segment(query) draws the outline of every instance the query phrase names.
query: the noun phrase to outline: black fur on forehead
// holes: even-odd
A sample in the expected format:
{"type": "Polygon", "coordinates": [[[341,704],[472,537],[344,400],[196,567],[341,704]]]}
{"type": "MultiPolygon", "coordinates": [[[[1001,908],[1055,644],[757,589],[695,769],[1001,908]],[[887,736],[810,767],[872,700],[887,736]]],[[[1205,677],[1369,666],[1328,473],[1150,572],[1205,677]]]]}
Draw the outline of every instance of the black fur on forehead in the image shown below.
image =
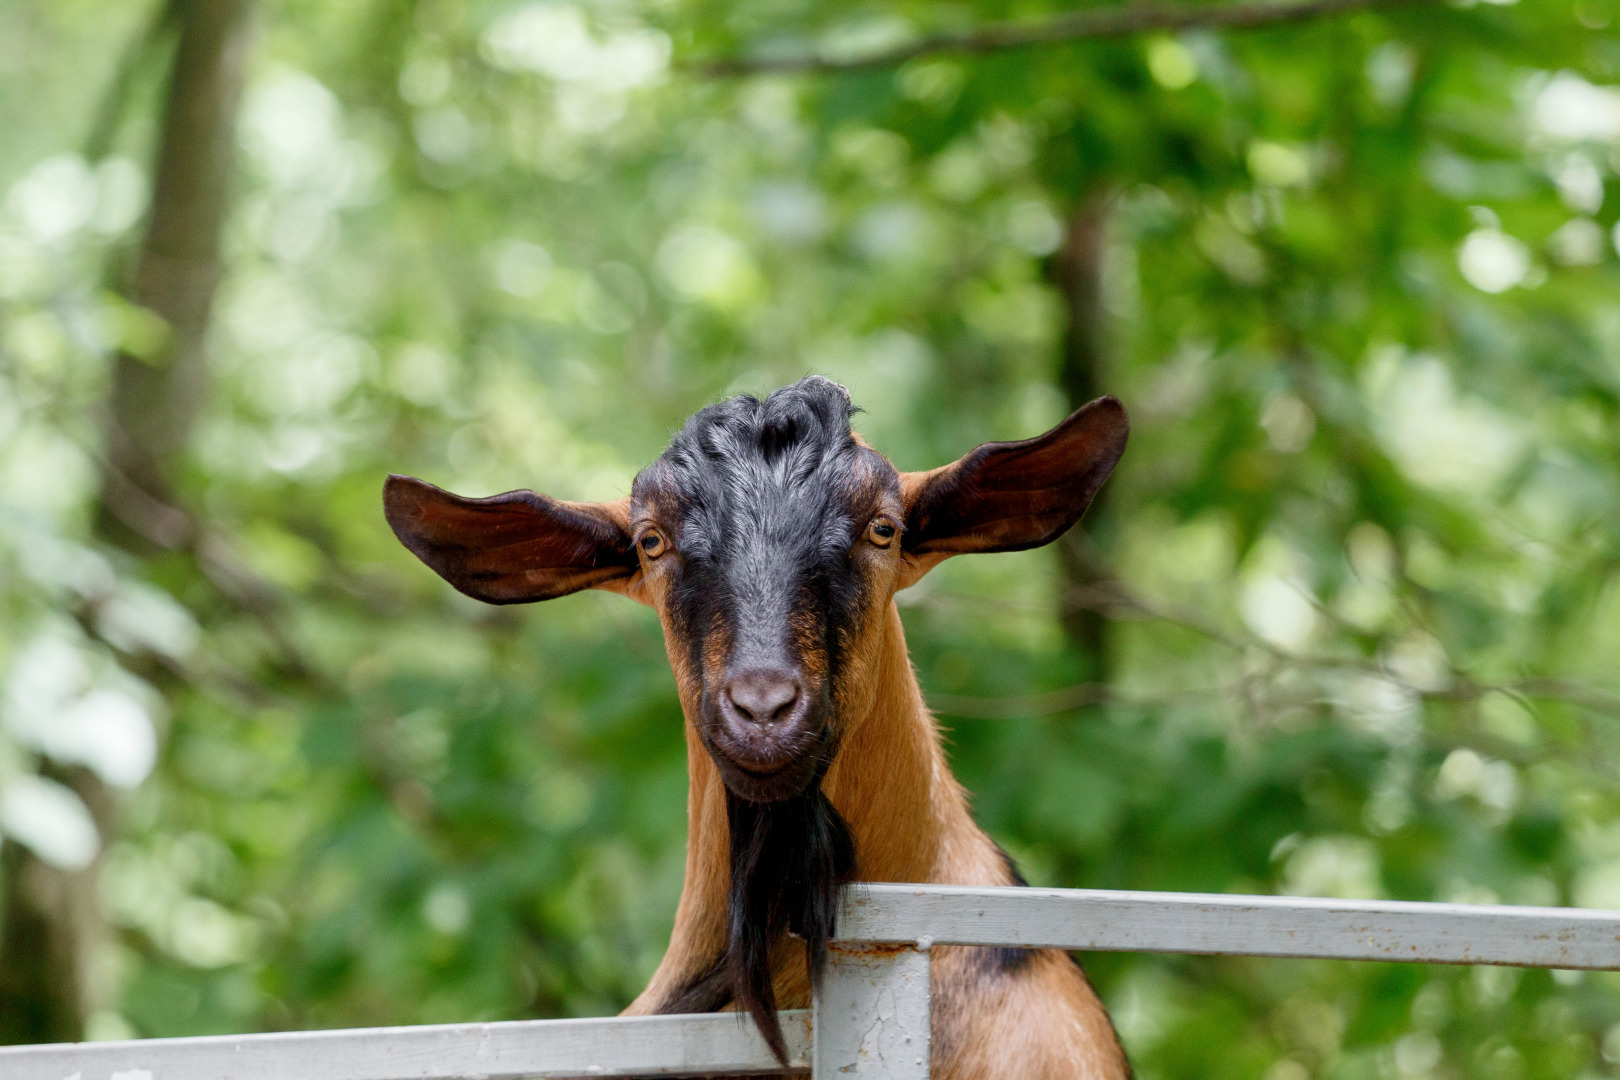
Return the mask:
{"type": "MultiPolygon", "coordinates": [[[[820,376],[810,376],[761,398],[742,394],[698,411],[686,423],[657,462],[637,478],[635,495],[645,498],[657,491],[673,498],[684,512],[696,511],[699,519],[757,505],[767,493],[777,501],[797,502],[855,489],[864,469],[881,458],[857,444],[849,421],[857,410],[844,386],[820,376]]],[[[685,543],[688,554],[701,554],[711,536],[696,535],[685,543]]]]}
{"type": "Polygon", "coordinates": [[[686,452],[716,462],[740,463],[754,457],[774,466],[783,478],[806,475],[828,457],[852,446],[850,419],[855,410],[846,388],[821,376],[811,376],[775,391],[762,400],[749,395],[737,396],[696,412],[672,442],[668,458],[686,452]]]}

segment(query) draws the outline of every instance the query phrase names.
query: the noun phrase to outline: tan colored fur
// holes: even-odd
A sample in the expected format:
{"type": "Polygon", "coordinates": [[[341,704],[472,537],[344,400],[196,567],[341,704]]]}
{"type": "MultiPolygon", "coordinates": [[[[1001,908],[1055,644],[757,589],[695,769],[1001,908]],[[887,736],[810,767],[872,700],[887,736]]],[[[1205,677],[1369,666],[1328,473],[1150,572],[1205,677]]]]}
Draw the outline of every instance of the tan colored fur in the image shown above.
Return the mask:
{"type": "MultiPolygon", "coordinates": [[[[926,707],[912,669],[891,589],[876,591],[881,601],[855,654],[865,662],[850,677],[851,697],[870,703],[845,730],[839,754],[824,780],[824,790],[853,830],[860,880],[975,885],[1011,884],[999,850],[971,819],[966,796],[947,765],[939,729],[926,707]]],[[[1129,1072],[1106,1013],[1078,967],[1060,952],[1043,950],[1016,973],[985,972],[966,948],[939,947],[933,951],[933,1077],[937,1080],[1124,1080],[1129,1072]]],[[[668,952],[651,982],[626,1013],[648,1013],[714,963],[724,947],[729,873],[725,805],[721,778],[693,728],[696,684],[671,647],[688,724],[689,834],[685,883],[668,952]]],[[[810,999],[802,948],[785,948],[774,980],[780,1008],[806,1007],[810,999]]],[[[906,568],[896,566],[896,583],[908,583],[906,568]]]]}
{"type": "MultiPolygon", "coordinates": [[[[852,538],[846,555],[865,607],[856,617],[836,619],[834,649],[812,616],[788,625],[805,703],[831,689],[832,709],[815,713],[813,735],[838,749],[821,788],[850,828],[861,880],[972,885],[1011,885],[1011,873],[995,844],[974,824],[912,670],[894,596],[952,553],[1017,549],[1050,541],[1075,522],[1124,449],[1129,423],[1119,402],[1106,397],[1084,407],[1046,435],[1016,443],[989,444],[941,470],[898,475],[867,454],[844,481],[848,512],[869,524],[852,538]]],[[[559,503],[529,492],[469,501],[407,477],[390,477],[383,494],[388,521],[405,545],[464,593],[500,603],[547,599],[590,586],[617,592],[658,609],[687,725],[689,834],[684,886],[668,951],[648,987],[627,1012],[653,1013],[696,985],[725,956],[729,885],[727,792],[703,736],[725,731],[723,719],[703,718],[704,688],[726,694],[731,625],[719,618],[695,651],[672,624],[667,600],[680,572],[680,500],[655,482],[664,465],[654,464],[644,495],[600,504],[559,503]]],[[[1123,1080],[1129,1072],[1106,1015],[1080,970],[1059,952],[1036,952],[1027,963],[1008,963],[1000,953],[946,947],[933,953],[933,1076],[950,1080],[1123,1080]]],[[[772,981],[780,1007],[803,1007],[810,997],[803,947],[785,939],[771,957],[772,981]]],[[[811,774],[808,768],[784,775],[782,794],[811,774]]],[[[793,765],[821,765],[800,753],[793,765]]]]}

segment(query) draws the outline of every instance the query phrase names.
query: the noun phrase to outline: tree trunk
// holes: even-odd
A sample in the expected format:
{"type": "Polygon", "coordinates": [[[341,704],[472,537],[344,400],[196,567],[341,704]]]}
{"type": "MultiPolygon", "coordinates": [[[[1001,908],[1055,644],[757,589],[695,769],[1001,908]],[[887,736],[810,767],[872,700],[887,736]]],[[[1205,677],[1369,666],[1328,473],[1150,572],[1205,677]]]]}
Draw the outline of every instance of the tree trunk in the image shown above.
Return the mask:
{"type": "MultiPolygon", "coordinates": [[[[1067,320],[1059,369],[1059,383],[1071,411],[1105,393],[1106,313],[1103,304],[1103,275],[1110,192],[1100,187],[1079,199],[1066,224],[1063,246],[1054,254],[1048,271],[1063,297],[1067,320]]],[[[1064,580],[1063,626],[1071,646],[1085,658],[1089,681],[1106,682],[1110,673],[1109,622],[1100,607],[1096,586],[1108,577],[1091,539],[1107,516],[1107,486],[1102,488],[1080,528],[1070,531],[1058,545],[1064,580]]]]}
{"type": "MultiPolygon", "coordinates": [[[[82,1038],[93,993],[90,965],[104,929],[99,910],[95,876],[100,860],[81,870],[64,870],[47,864],[19,844],[7,843],[0,850],[0,874],[4,887],[4,921],[0,928],[0,1044],[76,1041],[82,1038]]],[[[46,770],[52,778],[69,785],[84,798],[98,827],[105,827],[111,818],[107,787],[81,766],[61,770],[46,770]]]]}
{"type": "Polygon", "coordinates": [[[107,456],[101,529],[110,539],[127,544],[134,540],[173,549],[190,540],[188,519],[170,506],[176,465],[189,439],[204,398],[207,370],[205,344],[215,291],[221,272],[221,239],[229,204],[235,152],[234,134],[251,23],[252,0],[181,0],[178,40],[154,179],[154,195],[147,234],[135,266],[129,299],[164,319],[170,335],[157,356],[141,358],[123,350],[118,354],[105,420],[107,456]]]}
{"type": "Polygon", "coordinates": [[[75,1041],[82,1035],[81,981],[71,976],[76,968],[75,926],[62,915],[73,891],[68,873],[46,865],[14,842],[0,847],[0,877],[4,880],[5,900],[4,926],[0,931],[0,1044],[75,1041]]]}
{"type": "MultiPolygon", "coordinates": [[[[183,547],[191,538],[190,517],[173,505],[176,469],[204,400],[206,377],[205,341],[216,287],[221,273],[220,252],[235,156],[235,128],[251,26],[252,0],[176,0],[179,34],[166,101],[147,232],[136,259],[128,298],[165,320],[169,337],[158,354],[142,358],[123,350],[116,358],[104,419],[106,450],[98,530],[105,539],[136,550],[183,547]]],[[[96,865],[74,873],[48,866],[18,844],[6,844],[0,866],[0,1042],[50,1042],[80,1040],[92,1001],[86,972],[104,929],[96,902],[96,865]]],[[[103,835],[110,833],[112,795],[100,779],[81,769],[67,779],[88,805],[103,835]]]]}

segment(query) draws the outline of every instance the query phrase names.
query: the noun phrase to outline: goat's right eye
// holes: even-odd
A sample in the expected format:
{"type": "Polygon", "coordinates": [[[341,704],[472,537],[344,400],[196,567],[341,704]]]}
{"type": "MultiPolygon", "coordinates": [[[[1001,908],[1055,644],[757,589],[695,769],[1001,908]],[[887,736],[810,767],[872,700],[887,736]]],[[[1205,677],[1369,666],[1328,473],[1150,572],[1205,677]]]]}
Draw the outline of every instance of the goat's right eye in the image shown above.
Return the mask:
{"type": "Polygon", "coordinates": [[[650,558],[656,558],[662,554],[666,547],[666,542],[662,533],[654,528],[650,528],[644,533],[638,542],[641,551],[650,558]]]}

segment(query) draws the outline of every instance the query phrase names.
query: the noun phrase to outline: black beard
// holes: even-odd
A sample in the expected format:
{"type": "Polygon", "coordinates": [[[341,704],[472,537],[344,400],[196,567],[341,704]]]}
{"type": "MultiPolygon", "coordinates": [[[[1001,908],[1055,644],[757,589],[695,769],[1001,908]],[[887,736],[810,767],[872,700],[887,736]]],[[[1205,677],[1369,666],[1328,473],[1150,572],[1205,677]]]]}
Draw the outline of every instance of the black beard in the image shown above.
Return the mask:
{"type": "Polygon", "coordinates": [[[786,1044],[778,1021],[770,964],[770,948],[789,931],[805,940],[811,984],[818,987],[829,942],[834,935],[840,887],[856,877],[855,849],[848,826],[821,790],[818,776],[805,791],[782,801],[754,803],[726,790],[731,869],[726,952],[715,965],[663,1005],[661,1013],[716,1011],[732,1000],[747,1010],[780,1063],[788,1065],[786,1044]]]}

